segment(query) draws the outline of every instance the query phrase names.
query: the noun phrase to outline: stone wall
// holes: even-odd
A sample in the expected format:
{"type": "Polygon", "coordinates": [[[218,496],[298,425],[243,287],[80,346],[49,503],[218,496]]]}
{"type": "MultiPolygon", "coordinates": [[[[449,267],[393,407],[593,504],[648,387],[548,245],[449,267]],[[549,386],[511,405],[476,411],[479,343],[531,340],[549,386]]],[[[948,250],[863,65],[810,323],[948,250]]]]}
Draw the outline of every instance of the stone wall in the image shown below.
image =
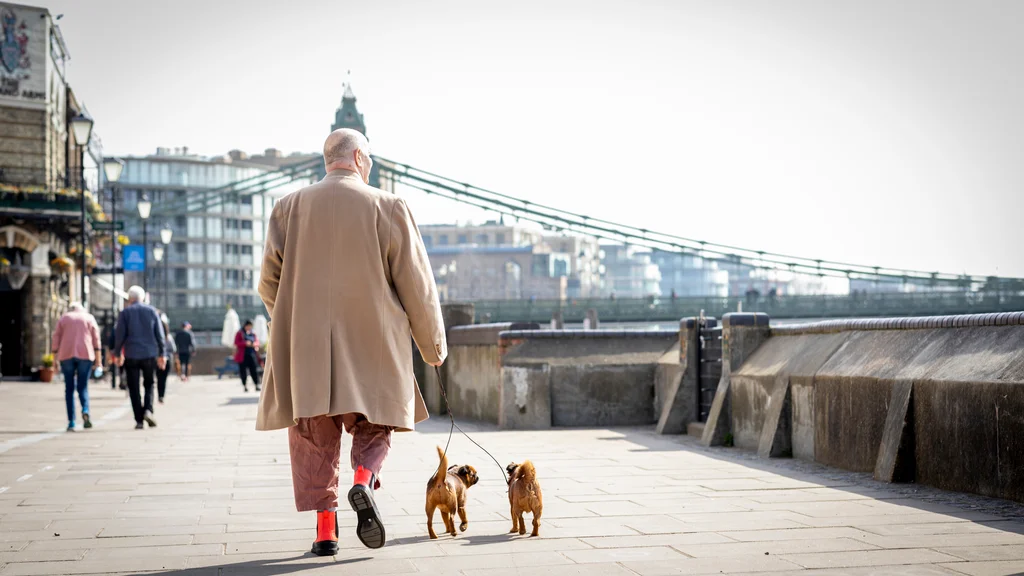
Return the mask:
{"type": "MultiPolygon", "coordinates": [[[[45,186],[51,181],[52,175],[47,173],[50,157],[56,154],[48,154],[49,133],[47,129],[48,121],[46,110],[0,106],[0,169],[4,169],[4,182],[45,186]]],[[[62,154],[59,161],[63,161],[62,154]]]]}
{"type": "MultiPolygon", "coordinates": [[[[540,327],[534,323],[500,323],[457,326],[448,331],[449,356],[445,363],[446,387],[452,414],[456,417],[498,424],[501,402],[501,352],[499,346],[499,333],[508,330],[534,330],[540,327]]],[[[436,376],[431,376],[430,382],[436,386],[436,376]]]]}
{"type": "Polygon", "coordinates": [[[679,354],[672,349],[678,343],[678,333],[674,331],[556,330],[504,331],[500,336],[506,351],[501,360],[502,376],[500,427],[511,429],[541,429],[556,426],[625,426],[654,424],[661,409],[657,388],[665,389],[665,385],[655,386],[658,379],[672,378],[673,364],[665,366],[663,360],[667,354],[679,354]]]}
{"type": "Polygon", "coordinates": [[[758,450],[761,456],[792,456],[855,471],[868,472],[885,481],[914,481],[944,488],[1024,501],[1024,313],[828,322],[771,329],[771,337],[728,375],[730,383],[725,393],[732,409],[721,415],[738,447],[758,450]]]}

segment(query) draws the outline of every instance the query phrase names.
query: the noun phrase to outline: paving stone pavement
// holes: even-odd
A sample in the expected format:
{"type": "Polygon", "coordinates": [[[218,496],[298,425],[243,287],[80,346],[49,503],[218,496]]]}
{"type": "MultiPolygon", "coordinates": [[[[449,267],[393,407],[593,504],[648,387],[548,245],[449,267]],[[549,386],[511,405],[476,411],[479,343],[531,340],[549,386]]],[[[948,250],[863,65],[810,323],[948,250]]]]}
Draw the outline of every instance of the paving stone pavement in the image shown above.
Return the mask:
{"type": "Polygon", "coordinates": [[[354,536],[354,514],[342,511],[342,551],[333,559],[307,553],[315,533],[313,514],[294,512],[285,432],[254,432],[257,395],[243,393],[236,379],[198,378],[183,384],[172,378],[166,404],[157,406],[158,427],[136,432],[124,393],[97,382],[91,388],[95,429],[64,434],[63,384],[1,383],[0,397],[0,576],[51,574],[266,575],[375,574],[543,575],[793,574],[810,575],[996,575],[1024,573],[1024,517],[1018,504],[909,486],[887,486],[858,475],[790,461],[765,462],[731,449],[703,449],[687,438],[655,436],[651,429],[582,429],[505,433],[483,425],[463,425],[502,462],[531,458],[537,465],[546,500],[539,539],[506,534],[511,526],[501,470],[457,432],[449,450],[451,462],[476,465],[482,481],[469,492],[469,529],[455,538],[427,539],[424,520],[424,487],[437,464],[434,446],[445,444],[448,421],[435,417],[416,433],[398,434],[377,495],[391,541],[379,552],[362,548],[354,536]]]}

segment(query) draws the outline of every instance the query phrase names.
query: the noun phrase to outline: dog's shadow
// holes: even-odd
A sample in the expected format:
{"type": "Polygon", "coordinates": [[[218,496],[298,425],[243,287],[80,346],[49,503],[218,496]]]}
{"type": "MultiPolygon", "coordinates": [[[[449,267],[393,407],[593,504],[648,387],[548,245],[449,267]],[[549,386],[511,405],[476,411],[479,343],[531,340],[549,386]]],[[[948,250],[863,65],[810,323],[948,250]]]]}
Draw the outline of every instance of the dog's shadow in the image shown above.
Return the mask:
{"type": "Polygon", "coordinates": [[[472,535],[465,533],[461,533],[455,537],[445,534],[443,535],[439,534],[437,539],[430,539],[429,535],[425,535],[403,538],[397,541],[396,544],[432,543],[439,543],[458,542],[468,546],[476,546],[492,544],[511,541],[519,539],[531,539],[531,537],[512,533],[500,534],[472,535]]]}

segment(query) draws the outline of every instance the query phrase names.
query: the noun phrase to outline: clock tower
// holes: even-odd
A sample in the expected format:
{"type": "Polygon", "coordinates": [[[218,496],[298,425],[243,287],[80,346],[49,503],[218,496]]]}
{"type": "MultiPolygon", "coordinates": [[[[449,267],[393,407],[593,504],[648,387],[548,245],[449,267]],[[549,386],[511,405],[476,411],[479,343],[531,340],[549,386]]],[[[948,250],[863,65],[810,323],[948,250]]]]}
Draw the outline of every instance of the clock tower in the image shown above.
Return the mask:
{"type": "MultiPolygon", "coordinates": [[[[363,114],[359,112],[356,103],[356,97],[351,87],[350,72],[344,84],[344,90],[340,107],[336,110],[335,119],[331,129],[332,131],[343,128],[347,128],[356,130],[366,136],[366,129],[363,114]]],[[[391,191],[391,186],[386,183],[386,188],[381,186],[378,162],[374,161],[371,170],[369,185],[391,191]]]]}
{"type": "Polygon", "coordinates": [[[341,106],[336,111],[335,120],[331,129],[332,131],[343,128],[348,128],[356,130],[366,135],[366,130],[363,116],[358,110],[356,103],[356,97],[351,87],[350,75],[344,85],[344,89],[341,106]]]}

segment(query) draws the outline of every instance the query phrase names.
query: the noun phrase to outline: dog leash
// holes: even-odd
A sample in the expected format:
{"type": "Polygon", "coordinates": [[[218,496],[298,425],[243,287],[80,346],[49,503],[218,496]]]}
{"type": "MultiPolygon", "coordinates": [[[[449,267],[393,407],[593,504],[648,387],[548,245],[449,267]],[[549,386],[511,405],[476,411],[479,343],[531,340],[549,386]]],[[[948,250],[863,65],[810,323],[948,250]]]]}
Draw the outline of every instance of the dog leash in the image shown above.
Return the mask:
{"type": "MultiPolygon", "coordinates": [[[[447,451],[454,431],[456,429],[491,458],[501,471],[502,477],[506,479],[506,484],[509,485],[509,479],[505,470],[493,455],[474,440],[455,422],[448,399],[442,377],[442,374],[439,366],[435,366],[435,372],[437,377],[437,381],[443,397],[451,423],[449,434],[443,454],[446,460],[447,451]]],[[[435,477],[440,471],[441,465],[440,461],[438,467],[435,473],[435,477]]]]}

